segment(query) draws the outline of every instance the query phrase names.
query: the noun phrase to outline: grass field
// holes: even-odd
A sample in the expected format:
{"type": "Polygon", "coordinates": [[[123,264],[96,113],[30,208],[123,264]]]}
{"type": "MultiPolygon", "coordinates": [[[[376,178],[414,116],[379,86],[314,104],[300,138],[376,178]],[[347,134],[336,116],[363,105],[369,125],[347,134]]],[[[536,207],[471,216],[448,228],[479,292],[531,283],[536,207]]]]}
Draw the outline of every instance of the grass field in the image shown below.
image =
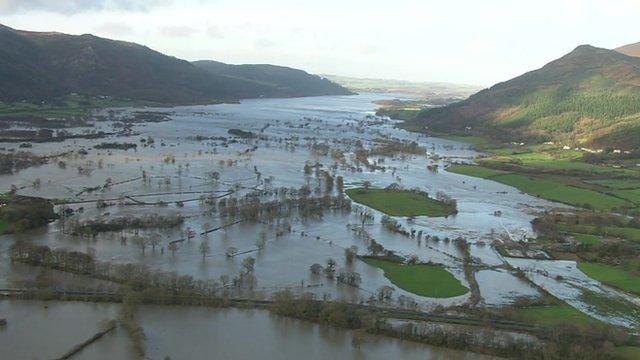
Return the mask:
{"type": "Polygon", "coordinates": [[[578,268],[588,276],[603,283],[625,291],[640,295],[640,276],[631,273],[620,267],[600,263],[578,262],[578,268]]]}
{"type": "Polygon", "coordinates": [[[616,347],[614,354],[616,357],[616,359],[625,360],[635,360],[640,359],[640,347],[638,346],[619,346],[621,347],[616,347]]]}
{"type": "Polygon", "coordinates": [[[558,181],[544,179],[515,174],[505,174],[491,177],[491,180],[497,181],[514,187],[526,193],[546,199],[571,205],[578,206],[583,206],[587,204],[595,210],[610,211],[618,207],[630,205],[627,201],[602,193],[592,190],[568,185],[558,181]]]}
{"type": "Polygon", "coordinates": [[[618,197],[626,199],[638,205],[640,205],[640,189],[630,189],[628,190],[617,190],[611,191],[612,194],[618,197]]]}
{"type": "Polygon", "coordinates": [[[628,227],[624,227],[608,226],[600,228],[594,225],[585,224],[569,225],[563,223],[559,223],[555,226],[561,231],[570,232],[609,237],[616,237],[636,242],[640,242],[640,229],[628,227]]]}
{"type": "Polygon", "coordinates": [[[578,241],[584,245],[593,245],[597,244],[601,241],[601,237],[596,235],[587,234],[575,233],[571,233],[570,235],[572,236],[578,241]]]}
{"type": "Polygon", "coordinates": [[[564,322],[581,323],[586,324],[596,322],[598,321],[583,313],[567,304],[563,304],[529,307],[518,309],[518,314],[523,320],[534,323],[545,325],[555,324],[564,322]]]}
{"type": "Polygon", "coordinates": [[[405,265],[393,262],[369,258],[362,258],[369,265],[382,269],[386,278],[390,280],[393,284],[407,291],[420,296],[435,298],[448,298],[463,295],[467,293],[468,289],[462,285],[458,279],[457,279],[442,266],[438,265],[405,265]]]}
{"type": "Polygon", "coordinates": [[[583,207],[586,205],[596,210],[609,211],[622,206],[631,206],[629,202],[617,197],[593,190],[569,185],[557,180],[546,179],[513,173],[508,172],[475,165],[455,165],[445,169],[449,172],[493,180],[514,187],[527,194],[540,197],[545,199],[579,207],[583,207]]]}
{"type": "Polygon", "coordinates": [[[392,216],[420,216],[441,217],[451,215],[455,213],[455,209],[440,201],[427,197],[422,194],[411,191],[399,190],[376,189],[355,188],[346,190],[347,195],[354,201],[370,207],[392,216]]]}
{"type": "Polygon", "coordinates": [[[600,185],[611,189],[620,190],[640,189],[640,179],[606,179],[602,180],[594,180],[589,182],[600,185]]]}
{"type": "Polygon", "coordinates": [[[4,234],[7,229],[9,225],[5,219],[0,218],[0,234],[4,234]]]}

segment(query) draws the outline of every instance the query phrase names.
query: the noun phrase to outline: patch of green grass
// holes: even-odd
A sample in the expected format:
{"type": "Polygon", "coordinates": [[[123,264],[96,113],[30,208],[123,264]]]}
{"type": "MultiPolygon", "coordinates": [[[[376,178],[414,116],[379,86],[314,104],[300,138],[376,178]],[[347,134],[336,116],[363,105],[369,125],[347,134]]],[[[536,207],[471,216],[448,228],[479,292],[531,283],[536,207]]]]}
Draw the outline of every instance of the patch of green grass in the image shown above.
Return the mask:
{"type": "Polygon", "coordinates": [[[505,174],[492,177],[490,179],[516,188],[528,194],[541,197],[545,199],[576,206],[583,206],[587,204],[593,209],[603,211],[610,211],[616,208],[630,205],[629,203],[621,199],[592,190],[577,187],[565,184],[559,181],[538,178],[515,174],[505,174]]]}
{"type": "Polygon", "coordinates": [[[372,266],[382,269],[386,278],[390,280],[393,284],[407,291],[420,296],[435,298],[448,298],[463,295],[469,292],[467,288],[441,265],[429,265],[425,264],[407,265],[371,258],[362,258],[364,262],[372,266]]]}
{"type": "Polygon", "coordinates": [[[635,360],[640,359],[640,346],[621,346],[615,348],[614,355],[616,359],[625,360],[635,360]]]}
{"type": "Polygon", "coordinates": [[[7,221],[1,218],[0,219],[0,234],[4,234],[6,230],[7,230],[9,225],[7,221]]]}
{"type": "Polygon", "coordinates": [[[584,262],[579,262],[578,267],[583,273],[592,278],[603,283],[625,291],[637,294],[640,294],[640,276],[631,273],[620,267],[600,263],[584,262]]]}
{"type": "Polygon", "coordinates": [[[499,175],[506,174],[507,172],[488,168],[475,165],[454,165],[446,168],[445,170],[452,173],[460,174],[465,175],[482,178],[490,178],[499,175]]]}
{"type": "Polygon", "coordinates": [[[530,322],[545,325],[551,325],[559,323],[567,322],[587,324],[599,321],[585,314],[565,303],[557,304],[545,306],[538,306],[522,308],[517,310],[518,315],[524,320],[530,322]]]}
{"type": "Polygon", "coordinates": [[[455,213],[455,209],[445,203],[428,197],[423,194],[417,192],[404,190],[378,189],[353,188],[347,190],[346,193],[352,200],[370,207],[392,216],[420,216],[441,217],[451,215],[455,213]]]}
{"type": "Polygon", "coordinates": [[[631,189],[629,190],[619,190],[611,191],[612,194],[616,196],[630,201],[636,204],[640,204],[640,189],[631,189]]]}
{"type": "Polygon", "coordinates": [[[609,237],[616,237],[636,242],[640,242],[640,229],[628,227],[618,227],[614,226],[598,227],[594,225],[586,224],[574,224],[570,225],[562,223],[555,224],[559,231],[571,232],[609,237]]]}
{"type": "Polygon", "coordinates": [[[572,236],[583,245],[593,245],[597,244],[601,241],[601,237],[596,235],[587,234],[575,233],[571,233],[572,236]]]}
{"type": "Polygon", "coordinates": [[[589,182],[591,183],[617,190],[621,190],[640,189],[640,180],[636,179],[605,179],[603,180],[594,180],[589,182]]]}

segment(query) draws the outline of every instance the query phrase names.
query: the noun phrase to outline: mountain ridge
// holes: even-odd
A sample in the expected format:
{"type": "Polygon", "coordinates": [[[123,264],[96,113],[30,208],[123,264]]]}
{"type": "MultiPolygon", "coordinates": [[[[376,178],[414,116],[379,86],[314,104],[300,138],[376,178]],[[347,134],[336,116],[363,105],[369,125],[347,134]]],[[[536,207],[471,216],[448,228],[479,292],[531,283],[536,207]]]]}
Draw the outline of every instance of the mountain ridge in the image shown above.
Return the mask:
{"type": "Polygon", "coordinates": [[[441,108],[422,110],[414,122],[437,132],[468,132],[481,134],[503,141],[533,142],[554,141],[587,146],[622,146],[626,148],[640,145],[640,109],[640,58],[631,57],[618,52],[582,44],[562,57],[552,61],[540,68],[480,91],[467,99],[441,108]]]}
{"type": "Polygon", "coordinates": [[[630,44],[619,47],[615,49],[614,50],[629,56],[640,57],[640,42],[630,44]]]}
{"type": "Polygon", "coordinates": [[[150,101],[171,104],[205,103],[234,100],[245,98],[305,96],[352,93],[336,84],[326,84],[325,80],[300,70],[287,68],[291,73],[306,73],[306,85],[318,85],[302,95],[293,91],[286,91],[271,86],[267,86],[247,77],[243,78],[207,71],[187,61],[158,52],[140,44],[104,38],[89,34],[72,35],[55,32],[38,32],[19,30],[0,25],[0,101],[39,101],[75,93],[86,95],[150,101]]]}

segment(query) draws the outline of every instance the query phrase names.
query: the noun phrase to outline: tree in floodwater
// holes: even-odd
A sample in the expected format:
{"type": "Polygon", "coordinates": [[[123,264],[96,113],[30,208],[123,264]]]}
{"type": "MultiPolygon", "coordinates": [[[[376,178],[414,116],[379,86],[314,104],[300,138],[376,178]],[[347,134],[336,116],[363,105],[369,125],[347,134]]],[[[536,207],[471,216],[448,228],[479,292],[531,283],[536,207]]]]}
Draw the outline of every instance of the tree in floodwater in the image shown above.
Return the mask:
{"type": "Polygon", "coordinates": [[[377,293],[378,300],[383,301],[387,301],[391,300],[393,292],[396,290],[392,287],[387,285],[385,285],[378,288],[377,293]]]}
{"type": "Polygon", "coordinates": [[[266,244],[267,240],[267,236],[265,230],[261,231],[259,237],[256,241],[256,245],[259,250],[263,250],[266,244]]]}
{"type": "Polygon", "coordinates": [[[235,256],[237,254],[238,250],[238,249],[234,247],[230,247],[226,250],[225,255],[230,258],[235,256]]]}
{"type": "Polygon", "coordinates": [[[327,261],[326,268],[325,266],[324,272],[328,279],[333,279],[333,278],[335,274],[337,263],[333,258],[328,258],[327,261]]]}
{"type": "Polygon", "coordinates": [[[207,240],[203,240],[200,244],[199,246],[199,250],[202,255],[202,259],[204,262],[206,255],[208,255],[210,252],[210,247],[207,240]]]}
{"type": "Polygon", "coordinates": [[[250,274],[254,272],[255,264],[255,259],[252,257],[248,257],[242,260],[242,266],[246,274],[250,274]]]}
{"type": "Polygon", "coordinates": [[[323,266],[317,263],[315,263],[311,265],[309,269],[312,274],[315,275],[319,275],[323,270],[323,266]]]}
{"type": "Polygon", "coordinates": [[[344,180],[342,176],[337,176],[336,179],[336,186],[339,192],[342,193],[344,190],[344,180]]]}
{"type": "Polygon", "coordinates": [[[354,259],[357,255],[358,251],[358,247],[354,245],[346,249],[345,250],[345,259],[347,264],[352,264],[354,259]]]}
{"type": "Polygon", "coordinates": [[[145,238],[141,236],[137,235],[135,235],[132,240],[135,246],[139,247],[140,248],[143,255],[145,254],[147,245],[148,245],[148,240],[145,238]]]}
{"type": "Polygon", "coordinates": [[[176,242],[171,242],[172,243],[169,243],[168,248],[171,252],[173,257],[174,255],[175,257],[175,252],[178,250],[178,246],[176,242]]]}
{"type": "Polygon", "coordinates": [[[155,248],[160,244],[161,240],[161,236],[157,233],[154,233],[149,236],[149,244],[152,248],[152,251],[155,252],[155,248]]]}

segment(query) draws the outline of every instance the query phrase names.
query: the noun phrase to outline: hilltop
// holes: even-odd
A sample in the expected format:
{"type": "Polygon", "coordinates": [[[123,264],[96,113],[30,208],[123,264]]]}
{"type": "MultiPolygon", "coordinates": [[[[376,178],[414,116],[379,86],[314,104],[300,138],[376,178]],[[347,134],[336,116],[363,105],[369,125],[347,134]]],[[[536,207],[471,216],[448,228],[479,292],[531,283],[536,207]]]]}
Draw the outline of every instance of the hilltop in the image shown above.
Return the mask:
{"type": "Polygon", "coordinates": [[[640,42],[632,44],[631,44],[620,47],[615,49],[615,50],[619,52],[627,55],[636,57],[640,57],[640,42]]]}
{"type": "Polygon", "coordinates": [[[549,63],[543,67],[479,92],[465,100],[440,108],[422,110],[408,126],[426,128],[430,131],[484,135],[500,141],[535,143],[552,141],[585,146],[630,148],[640,145],[640,58],[630,56],[611,50],[582,45],[566,55],[549,63]]]}
{"type": "Polygon", "coordinates": [[[233,65],[211,60],[201,60],[193,62],[195,66],[208,72],[214,76],[222,76],[242,82],[248,85],[249,94],[254,93],[256,89],[260,91],[260,96],[269,97],[286,97],[332,95],[350,95],[354,93],[337,84],[319,75],[314,75],[298,69],[267,64],[251,64],[233,65]]]}

